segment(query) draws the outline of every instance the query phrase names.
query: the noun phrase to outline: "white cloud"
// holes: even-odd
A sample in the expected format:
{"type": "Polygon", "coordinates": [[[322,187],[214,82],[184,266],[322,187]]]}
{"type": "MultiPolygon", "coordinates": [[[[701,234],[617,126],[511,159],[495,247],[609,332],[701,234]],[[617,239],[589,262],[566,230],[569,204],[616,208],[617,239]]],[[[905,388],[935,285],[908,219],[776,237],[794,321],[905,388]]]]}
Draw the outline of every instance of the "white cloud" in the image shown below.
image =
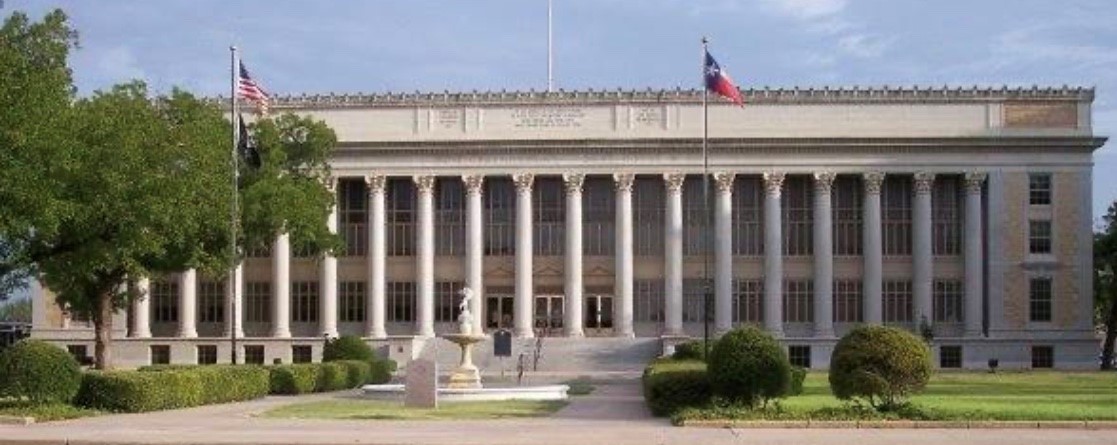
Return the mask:
{"type": "Polygon", "coordinates": [[[763,4],[775,12],[801,20],[812,20],[835,15],[843,11],[847,4],[847,0],[763,0],[763,4]]]}
{"type": "Polygon", "coordinates": [[[859,58],[873,58],[881,56],[888,48],[891,44],[891,41],[864,34],[848,34],[839,38],[838,43],[839,49],[846,53],[859,58]]]}
{"type": "Polygon", "coordinates": [[[94,56],[96,60],[96,68],[99,72],[100,77],[105,79],[112,83],[119,83],[128,81],[134,79],[142,79],[146,78],[144,70],[140,66],[133,52],[129,47],[123,46],[116,46],[102,52],[94,56]]]}
{"type": "Polygon", "coordinates": [[[1086,69],[1112,65],[1117,65],[1117,46],[1060,41],[1051,35],[1064,27],[1054,24],[1047,24],[1028,28],[1013,29],[998,36],[992,48],[993,52],[999,55],[1003,64],[1026,62],[1061,62],[1068,63],[1079,69],[1086,69]]]}

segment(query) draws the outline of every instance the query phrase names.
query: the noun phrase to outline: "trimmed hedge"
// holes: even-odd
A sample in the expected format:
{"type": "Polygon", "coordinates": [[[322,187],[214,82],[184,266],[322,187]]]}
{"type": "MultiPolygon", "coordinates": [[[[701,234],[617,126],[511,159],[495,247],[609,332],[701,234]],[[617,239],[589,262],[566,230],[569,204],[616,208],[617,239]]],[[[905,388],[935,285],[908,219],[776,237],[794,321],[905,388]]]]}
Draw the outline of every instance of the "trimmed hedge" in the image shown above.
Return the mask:
{"type": "Polygon", "coordinates": [[[348,369],[345,364],[338,362],[327,362],[316,364],[318,376],[315,387],[315,392],[325,392],[349,389],[348,382],[348,369]]]}
{"type": "Polygon", "coordinates": [[[359,337],[349,335],[345,335],[329,341],[324,345],[322,362],[328,362],[346,360],[353,360],[367,362],[371,362],[376,359],[375,354],[365,341],[359,337]]]}
{"type": "Polygon", "coordinates": [[[80,366],[73,356],[65,350],[52,344],[38,340],[25,339],[14,344],[0,352],[0,397],[24,398],[35,403],[70,403],[79,391],[82,379],[80,366]]]}
{"type": "Polygon", "coordinates": [[[346,386],[349,388],[357,388],[364,384],[370,380],[372,366],[370,362],[350,360],[336,362],[345,366],[347,379],[346,386]]]}
{"type": "Polygon", "coordinates": [[[135,413],[256,399],[268,395],[268,372],[264,367],[248,365],[213,365],[209,366],[153,368],[134,371],[86,372],[75,403],[81,406],[108,411],[135,413]]]}
{"type": "Polygon", "coordinates": [[[794,366],[791,370],[791,385],[788,394],[792,396],[802,394],[804,389],[804,383],[807,373],[807,369],[802,367],[794,366]]]}
{"type": "Polygon", "coordinates": [[[388,359],[377,359],[371,362],[371,368],[369,377],[366,383],[373,384],[383,384],[388,383],[392,380],[392,375],[397,369],[397,364],[395,361],[388,359]]]}
{"type": "Polygon", "coordinates": [[[864,400],[879,411],[888,411],[900,408],[905,404],[908,396],[920,392],[926,385],[932,372],[931,355],[929,348],[921,339],[902,329],[884,326],[859,326],[848,333],[837,343],[831,357],[829,380],[832,393],[840,400],[864,400]]]}
{"type": "Polygon", "coordinates": [[[708,360],[708,377],[714,394],[728,401],[751,407],[767,404],[769,400],[783,397],[788,394],[791,383],[791,366],[785,350],[772,336],[754,327],[745,327],[733,330],[721,337],[710,353],[708,360]]]}
{"type": "Polygon", "coordinates": [[[277,365],[269,367],[269,380],[270,394],[294,395],[315,392],[318,382],[318,364],[306,364],[299,364],[277,365]]]}
{"type": "Polygon", "coordinates": [[[705,362],[691,360],[685,361],[667,360],[656,360],[643,372],[643,382],[644,396],[650,410],[655,416],[668,416],[683,408],[707,404],[711,399],[712,393],[707,375],[705,362]]]}
{"type": "MultiPolygon", "coordinates": [[[[685,342],[676,345],[672,358],[676,360],[695,360],[706,361],[705,345],[703,340],[693,340],[685,342]]],[[[712,351],[716,344],[716,339],[710,339],[709,346],[712,351]]]]}

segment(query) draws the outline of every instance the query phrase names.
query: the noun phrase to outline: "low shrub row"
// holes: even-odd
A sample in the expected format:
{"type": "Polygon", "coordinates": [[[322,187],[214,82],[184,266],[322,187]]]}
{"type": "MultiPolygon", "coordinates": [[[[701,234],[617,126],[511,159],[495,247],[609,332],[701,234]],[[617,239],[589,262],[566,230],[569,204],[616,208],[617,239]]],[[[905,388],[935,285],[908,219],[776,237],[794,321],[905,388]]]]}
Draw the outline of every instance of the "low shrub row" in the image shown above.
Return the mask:
{"type": "Polygon", "coordinates": [[[269,371],[265,367],[246,365],[215,365],[211,366],[181,367],[135,371],[87,372],[83,378],[81,387],[75,399],[77,405],[95,409],[116,412],[141,412],[180,408],[255,399],[267,395],[269,391],[269,371]]]}
{"type": "Polygon", "coordinates": [[[704,362],[696,360],[658,360],[644,370],[643,379],[644,397],[654,416],[667,416],[684,407],[704,405],[710,401],[712,394],[704,362]]]}
{"type": "Polygon", "coordinates": [[[373,365],[368,362],[353,360],[330,361],[332,362],[302,364],[280,365],[270,367],[269,385],[271,394],[292,395],[316,392],[334,391],[355,388],[366,383],[373,383],[373,365]]]}

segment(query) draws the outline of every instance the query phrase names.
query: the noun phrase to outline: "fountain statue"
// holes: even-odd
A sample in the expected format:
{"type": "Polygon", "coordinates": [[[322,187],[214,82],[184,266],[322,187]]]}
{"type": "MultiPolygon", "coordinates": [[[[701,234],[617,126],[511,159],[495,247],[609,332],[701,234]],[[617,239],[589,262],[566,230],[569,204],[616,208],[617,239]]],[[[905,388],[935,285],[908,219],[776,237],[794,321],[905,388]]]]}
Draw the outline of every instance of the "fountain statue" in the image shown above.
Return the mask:
{"type": "Polygon", "coordinates": [[[474,297],[472,289],[464,288],[458,293],[462,296],[459,306],[459,314],[458,319],[459,333],[446,334],[442,337],[456,344],[461,348],[461,358],[458,366],[452,373],[448,384],[448,388],[481,388],[480,372],[472,361],[472,352],[474,344],[485,340],[487,336],[483,334],[475,334],[472,325],[473,318],[470,309],[470,303],[474,297]]]}

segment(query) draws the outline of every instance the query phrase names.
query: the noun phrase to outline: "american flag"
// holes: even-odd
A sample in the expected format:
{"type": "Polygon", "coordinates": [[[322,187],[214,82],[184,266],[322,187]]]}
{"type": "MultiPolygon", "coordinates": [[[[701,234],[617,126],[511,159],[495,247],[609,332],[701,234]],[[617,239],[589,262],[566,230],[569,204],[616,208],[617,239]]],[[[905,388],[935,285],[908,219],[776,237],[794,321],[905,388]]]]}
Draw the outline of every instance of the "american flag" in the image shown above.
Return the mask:
{"type": "Polygon", "coordinates": [[[262,115],[267,114],[269,102],[269,97],[265,90],[254,80],[250,76],[248,71],[242,62],[239,66],[238,97],[252,102],[256,105],[258,113],[262,115]]]}

